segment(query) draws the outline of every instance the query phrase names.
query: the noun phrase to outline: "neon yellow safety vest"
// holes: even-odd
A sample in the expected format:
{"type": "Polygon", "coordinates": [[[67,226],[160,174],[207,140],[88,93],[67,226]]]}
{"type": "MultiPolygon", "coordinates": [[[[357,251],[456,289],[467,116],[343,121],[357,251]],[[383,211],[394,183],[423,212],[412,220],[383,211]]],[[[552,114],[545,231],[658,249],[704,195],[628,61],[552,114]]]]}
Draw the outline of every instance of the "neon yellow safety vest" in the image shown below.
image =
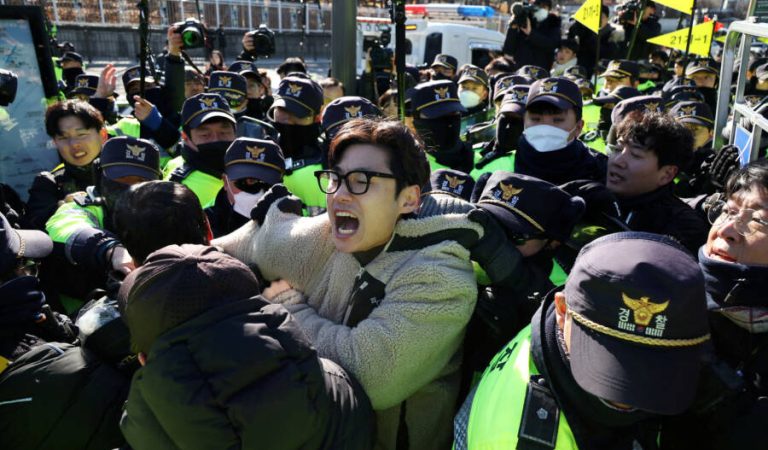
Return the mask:
{"type": "Polygon", "coordinates": [[[584,131],[590,131],[597,130],[598,125],[600,118],[600,113],[601,107],[591,103],[587,103],[582,108],[582,118],[584,121],[584,131]]]}
{"type": "MultiPolygon", "coordinates": [[[[76,202],[68,202],[61,205],[46,223],[46,231],[54,242],[66,245],[72,235],[85,227],[103,228],[104,220],[104,207],[96,205],[79,206],[76,202]]],[[[59,300],[67,313],[71,313],[75,311],[83,305],[84,300],[75,298],[59,293],[59,300]]]]}
{"type": "Polygon", "coordinates": [[[326,209],[326,195],[320,189],[317,180],[314,175],[315,171],[322,170],[321,164],[311,164],[292,171],[283,177],[283,184],[287,187],[290,192],[299,197],[306,207],[308,215],[313,216],[323,213],[326,209]]]}
{"type": "MultiPolygon", "coordinates": [[[[539,373],[531,356],[531,325],[524,329],[503,349],[496,355],[484,373],[479,383],[467,401],[471,402],[468,419],[463,424],[456,420],[457,436],[463,436],[465,441],[456,440],[453,448],[460,449],[485,450],[513,450],[517,448],[518,436],[530,377],[539,373]]],[[[555,450],[564,450],[579,449],[565,417],[561,412],[558,424],[555,445],[555,450]]]]}
{"type": "Polygon", "coordinates": [[[223,185],[222,179],[213,176],[199,170],[191,170],[179,175],[180,179],[176,179],[174,172],[177,169],[181,170],[185,162],[184,158],[180,156],[169,161],[163,169],[163,180],[177,181],[191,189],[197,196],[202,206],[212,203],[223,185]]]}

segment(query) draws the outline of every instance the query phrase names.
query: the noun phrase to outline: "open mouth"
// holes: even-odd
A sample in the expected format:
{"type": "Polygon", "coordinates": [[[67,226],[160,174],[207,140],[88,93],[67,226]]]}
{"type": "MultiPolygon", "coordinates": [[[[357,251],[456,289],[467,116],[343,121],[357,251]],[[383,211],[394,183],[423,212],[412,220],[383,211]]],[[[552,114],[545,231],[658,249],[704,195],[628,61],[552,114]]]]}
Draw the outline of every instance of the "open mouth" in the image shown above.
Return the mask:
{"type": "Polygon", "coordinates": [[[617,184],[622,182],[626,179],[622,176],[613,171],[609,170],[607,176],[607,181],[611,183],[617,184]]]}
{"type": "Polygon", "coordinates": [[[359,220],[354,214],[344,211],[337,211],[334,216],[335,227],[337,235],[346,237],[355,234],[359,227],[359,220]]]}
{"type": "Polygon", "coordinates": [[[712,249],[709,256],[713,259],[721,260],[722,261],[735,263],[736,259],[726,252],[716,249],[712,249]]]}
{"type": "Polygon", "coordinates": [[[87,154],[87,152],[83,151],[79,151],[75,153],[72,155],[76,158],[82,158],[86,156],[87,154]]]}

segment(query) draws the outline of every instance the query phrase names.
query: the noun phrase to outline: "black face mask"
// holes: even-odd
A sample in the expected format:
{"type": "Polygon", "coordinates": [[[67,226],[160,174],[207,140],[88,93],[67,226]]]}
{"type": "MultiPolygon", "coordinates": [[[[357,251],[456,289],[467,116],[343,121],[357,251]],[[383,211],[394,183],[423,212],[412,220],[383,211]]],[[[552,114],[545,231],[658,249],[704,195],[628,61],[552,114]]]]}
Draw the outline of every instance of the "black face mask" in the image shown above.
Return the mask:
{"type": "Polygon", "coordinates": [[[231,141],[217,141],[214,142],[197,145],[197,163],[209,171],[220,174],[224,171],[225,163],[225,155],[227,150],[231,144],[231,141]]]}
{"type": "Polygon", "coordinates": [[[62,69],[62,76],[65,82],[68,87],[74,87],[77,76],[85,73],[82,68],[76,67],[70,68],[62,69]]]}
{"type": "Polygon", "coordinates": [[[434,119],[426,119],[414,118],[414,125],[418,133],[424,140],[428,148],[434,152],[439,152],[448,153],[457,151],[460,147],[460,134],[461,118],[458,114],[434,119]]]}
{"type": "Polygon", "coordinates": [[[497,149],[505,153],[509,152],[515,149],[520,136],[522,135],[524,128],[524,124],[521,119],[511,118],[502,115],[499,119],[496,131],[497,149]]]}
{"type": "Polygon", "coordinates": [[[320,128],[319,124],[303,125],[293,125],[283,124],[275,122],[274,126],[280,134],[279,143],[285,157],[296,157],[301,155],[304,147],[317,147],[317,140],[320,134],[320,128]]]}
{"type": "Polygon", "coordinates": [[[265,115],[267,109],[264,109],[264,99],[260,98],[249,98],[244,114],[245,116],[254,118],[259,119],[264,119],[265,115]]]}
{"type": "Polygon", "coordinates": [[[123,193],[129,190],[131,185],[126,184],[115,181],[103,176],[100,183],[99,193],[103,199],[104,205],[108,211],[112,211],[116,203],[123,193]]]}

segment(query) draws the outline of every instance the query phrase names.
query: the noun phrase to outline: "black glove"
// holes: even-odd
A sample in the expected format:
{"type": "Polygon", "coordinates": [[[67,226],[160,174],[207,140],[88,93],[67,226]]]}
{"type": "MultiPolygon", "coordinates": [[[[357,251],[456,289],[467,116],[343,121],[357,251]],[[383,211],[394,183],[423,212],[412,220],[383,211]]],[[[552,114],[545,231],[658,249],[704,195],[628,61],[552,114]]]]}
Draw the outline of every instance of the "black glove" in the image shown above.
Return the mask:
{"type": "Polygon", "coordinates": [[[274,184],[255,205],[251,212],[251,219],[262,225],[269,209],[277,201],[281,211],[295,214],[301,216],[302,214],[302,203],[297,197],[293,196],[289,190],[282,184],[274,184]]]}
{"type": "Polygon", "coordinates": [[[710,168],[710,177],[712,185],[719,190],[724,190],[726,184],[731,174],[740,167],[739,154],[739,148],[733,145],[726,145],[719,150],[712,161],[710,168]]]}
{"type": "Polygon", "coordinates": [[[617,200],[615,196],[604,184],[590,180],[574,180],[559,187],[573,196],[577,196],[582,198],[586,205],[585,218],[597,218],[602,215],[621,220],[621,211],[617,200]]]}
{"type": "Polygon", "coordinates": [[[467,217],[474,222],[482,226],[484,231],[482,237],[469,248],[472,260],[477,262],[484,270],[494,285],[501,286],[518,287],[523,276],[522,256],[513,243],[509,241],[503,229],[490,214],[479,208],[469,212],[467,217]]]}
{"type": "Polygon", "coordinates": [[[5,327],[30,325],[44,318],[42,307],[45,303],[45,294],[40,290],[39,279],[29,276],[23,276],[11,280],[0,286],[0,327],[5,327]]]}

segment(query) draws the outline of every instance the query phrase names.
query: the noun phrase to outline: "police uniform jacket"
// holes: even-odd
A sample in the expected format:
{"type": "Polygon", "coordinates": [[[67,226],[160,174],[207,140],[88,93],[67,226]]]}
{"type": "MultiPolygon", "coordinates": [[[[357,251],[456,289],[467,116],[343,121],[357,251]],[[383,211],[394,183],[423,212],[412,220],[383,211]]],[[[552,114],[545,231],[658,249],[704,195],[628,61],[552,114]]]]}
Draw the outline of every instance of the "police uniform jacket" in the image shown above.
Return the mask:
{"type": "Polygon", "coordinates": [[[362,266],[353,255],[336,251],[330,236],[332,231],[328,216],[300,217],[280,211],[279,203],[270,207],[262,226],[253,221],[214,243],[246,263],[256,265],[267,280],[284,279],[295,288],[272,300],[285,306],[295,316],[320,355],[337,362],[359,380],[369,397],[377,416],[377,448],[394,449],[407,440],[410,449],[441,449],[449,447],[451,421],[458,394],[460,354],[465,329],[475,306],[477,288],[468,249],[450,236],[451,231],[482,237],[483,229],[460,213],[413,219],[401,218],[396,224],[393,238],[378,255],[362,266]]]}
{"type": "Polygon", "coordinates": [[[455,438],[454,449],[459,450],[478,448],[489,449],[530,449],[551,448],[557,450],[586,449],[626,450],[657,450],[658,422],[647,419],[631,424],[618,422],[600,401],[580,388],[571,374],[568,361],[558,342],[554,306],[554,292],[550,292],[533,318],[530,325],[497,354],[486,370],[480,382],[467,398],[456,417],[454,425],[455,438]],[[535,384],[537,389],[530,389],[528,384],[535,384]]]}

